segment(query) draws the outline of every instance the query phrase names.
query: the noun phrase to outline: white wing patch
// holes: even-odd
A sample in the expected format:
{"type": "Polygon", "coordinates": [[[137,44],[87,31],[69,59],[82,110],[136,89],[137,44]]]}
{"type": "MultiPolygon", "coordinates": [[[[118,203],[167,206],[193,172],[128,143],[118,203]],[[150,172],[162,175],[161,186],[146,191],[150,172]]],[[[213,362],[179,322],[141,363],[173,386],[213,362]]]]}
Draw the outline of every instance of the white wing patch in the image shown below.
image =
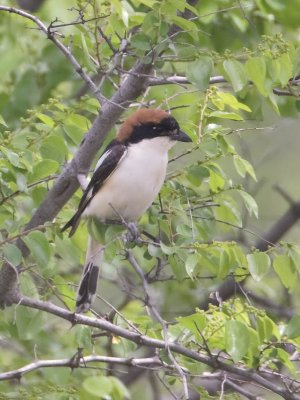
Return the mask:
{"type": "Polygon", "coordinates": [[[111,154],[111,150],[106,151],[103,155],[102,153],[102,155],[99,159],[95,167],[95,171],[94,169],[95,172],[101,165],[106,158],[111,154]]]}

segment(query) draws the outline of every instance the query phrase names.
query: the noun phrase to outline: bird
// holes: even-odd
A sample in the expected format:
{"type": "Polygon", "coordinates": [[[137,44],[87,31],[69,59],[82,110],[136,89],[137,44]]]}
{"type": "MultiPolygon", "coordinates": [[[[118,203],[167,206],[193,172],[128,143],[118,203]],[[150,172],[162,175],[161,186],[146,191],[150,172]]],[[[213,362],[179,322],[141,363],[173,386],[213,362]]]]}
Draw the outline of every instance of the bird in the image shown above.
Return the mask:
{"type": "MultiPolygon", "coordinates": [[[[180,128],[176,119],[166,111],[161,109],[140,108],[128,117],[121,126],[115,139],[110,142],[97,162],[94,172],[83,194],[77,210],[71,219],[62,228],[62,232],[70,228],[69,237],[74,234],[82,217],[92,217],[104,222],[106,221],[121,220],[127,223],[135,223],[145,212],[149,208],[161,189],[165,179],[168,161],[168,150],[173,147],[176,142],[192,142],[191,138],[180,128]]],[[[89,311],[96,293],[98,276],[102,258],[103,244],[98,242],[89,234],[84,270],[78,287],[75,312],[82,313],[89,311]]]]}

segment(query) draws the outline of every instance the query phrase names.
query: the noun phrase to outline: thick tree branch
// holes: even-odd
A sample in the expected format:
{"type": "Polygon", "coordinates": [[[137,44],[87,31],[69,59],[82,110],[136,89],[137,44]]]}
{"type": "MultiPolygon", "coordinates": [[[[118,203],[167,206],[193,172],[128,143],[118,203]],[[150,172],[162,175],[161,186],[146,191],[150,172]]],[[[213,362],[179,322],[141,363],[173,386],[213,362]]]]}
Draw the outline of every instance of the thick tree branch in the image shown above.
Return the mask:
{"type": "MultiPolygon", "coordinates": [[[[93,159],[101,146],[106,135],[132,100],[138,97],[144,91],[147,86],[147,75],[152,71],[152,65],[138,61],[127,76],[118,90],[111,99],[105,102],[99,114],[94,121],[91,127],[87,133],[83,142],[71,162],[67,164],[63,171],[60,175],[42,203],[26,226],[24,230],[30,230],[53,219],[78,188],[78,181],[77,177],[79,173],[87,174],[93,159]]],[[[25,18],[32,20],[65,55],[82,78],[88,85],[91,90],[95,93],[96,87],[92,80],[85,74],[77,61],[65,46],[56,38],[54,34],[44,23],[34,16],[24,11],[12,7],[0,6],[0,10],[17,14],[25,18]]],[[[4,264],[0,272],[0,306],[10,305],[16,294],[17,288],[17,278],[15,272],[9,264],[4,264]]],[[[28,256],[28,250],[20,239],[18,245],[24,256],[28,256]]]]}
{"type": "Polygon", "coordinates": [[[27,230],[54,218],[63,206],[75,192],[79,186],[77,176],[79,174],[87,174],[93,159],[101,146],[106,135],[132,100],[139,96],[144,90],[147,85],[147,81],[142,75],[151,70],[151,65],[146,65],[138,61],[132,70],[135,74],[134,76],[130,75],[125,79],[117,92],[115,93],[110,102],[105,103],[86,135],[83,142],[71,162],[65,168],[41,205],[34,215],[32,219],[26,227],[27,230]]]}
{"type": "MultiPolygon", "coordinates": [[[[87,174],[93,159],[101,146],[106,135],[113,126],[129,103],[141,94],[146,86],[147,82],[143,75],[151,71],[151,65],[146,65],[139,61],[133,68],[135,75],[129,75],[123,82],[120,88],[112,98],[110,102],[106,102],[87,133],[83,142],[71,162],[67,164],[63,171],[25,228],[26,231],[42,225],[47,221],[51,221],[75,192],[79,185],[77,177],[80,173],[87,174]]],[[[0,305],[5,306],[11,304],[10,297],[13,299],[16,289],[16,276],[9,265],[4,264],[0,272],[0,290],[0,305]],[[7,292],[8,284],[7,286],[8,278],[10,283],[14,288],[13,292],[7,292]]],[[[24,256],[28,256],[28,250],[20,239],[18,245],[24,256]]]]}
{"type": "MultiPolygon", "coordinates": [[[[73,324],[77,324],[94,327],[104,331],[109,332],[114,335],[122,337],[139,345],[151,348],[161,349],[165,349],[166,344],[164,340],[160,340],[125,329],[103,319],[95,319],[79,314],[75,314],[68,311],[49,302],[42,301],[26,297],[22,297],[15,300],[17,304],[41,310],[57,316],[70,322],[73,324]]],[[[295,391],[300,388],[297,384],[292,391],[283,384],[276,384],[260,375],[259,372],[244,367],[231,364],[226,361],[221,361],[216,354],[212,357],[193,350],[174,342],[170,342],[169,347],[172,352],[182,355],[204,364],[216,370],[217,369],[224,371],[230,374],[235,374],[237,377],[249,380],[281,396],[287,400],[300,400],[300,396],[295,391]]]]}

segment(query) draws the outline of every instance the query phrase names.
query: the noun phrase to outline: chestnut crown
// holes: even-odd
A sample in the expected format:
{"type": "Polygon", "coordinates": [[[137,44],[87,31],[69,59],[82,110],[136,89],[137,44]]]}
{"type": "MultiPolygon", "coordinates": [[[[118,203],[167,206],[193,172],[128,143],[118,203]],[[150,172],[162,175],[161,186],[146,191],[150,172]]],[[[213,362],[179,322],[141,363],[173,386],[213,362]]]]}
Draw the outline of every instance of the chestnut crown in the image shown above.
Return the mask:
{"type": "Polygon", "coordinates": [[[140,109],[127,118],[125,122],[122,125],[117,136],[117,140],[125,144],[137,143],[145,139],[152,139],[158,137],[169,137],[170,140],[175,140],[185,142],[190,142],[191,140],[187,134],[181,130],[178,123],[175,118],[165,111],[160,109],[140,109]]]}

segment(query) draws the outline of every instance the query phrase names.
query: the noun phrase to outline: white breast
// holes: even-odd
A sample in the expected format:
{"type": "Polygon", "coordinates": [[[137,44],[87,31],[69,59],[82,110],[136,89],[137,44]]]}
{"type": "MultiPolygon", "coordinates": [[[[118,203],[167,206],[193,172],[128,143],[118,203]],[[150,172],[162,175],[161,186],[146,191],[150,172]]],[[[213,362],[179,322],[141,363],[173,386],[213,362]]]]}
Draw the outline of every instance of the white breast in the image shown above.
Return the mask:
{"type": "Polygon", "coordinates": [[[158,194],[165,178],[168,159],[168,150],[176,143],[165,137],[161,137],[145,140],[129,146],[126,156],[121,161],[118,167],[107,180],[99,191],[94,197],[85,211],[83,215],[90,216],[95,216],[101,219],[117,219],[114,209],[127,221],[135,221],[146,211],[158,194]]]}

